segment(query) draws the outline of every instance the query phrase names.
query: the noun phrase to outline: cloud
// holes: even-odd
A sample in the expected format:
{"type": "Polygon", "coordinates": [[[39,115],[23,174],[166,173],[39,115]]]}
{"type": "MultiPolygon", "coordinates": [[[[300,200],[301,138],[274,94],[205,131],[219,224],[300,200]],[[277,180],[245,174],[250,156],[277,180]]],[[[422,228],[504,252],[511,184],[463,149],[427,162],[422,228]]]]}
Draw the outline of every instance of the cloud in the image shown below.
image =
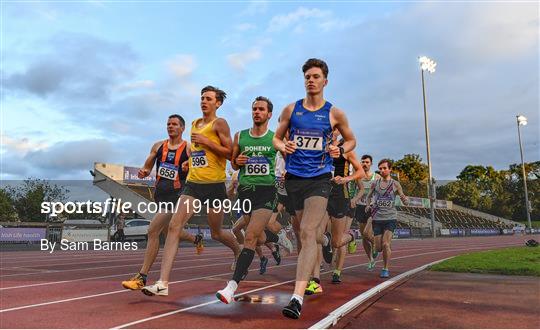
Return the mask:
{"type": "Polygon", "coordinates": [[[58,100],[79,101],[100,101],[108,99],[112,88],[120,82],[132,78],[136,63],[136,56],[127,44],[110,42],[84,34],[68,33],[62,33],[55,36],[43,44],[35,46],[36,52],[32,61],[23,71],[13,73],[7,72],[5,85],[8,91],[29,93],[41,98],[52,97],[58,100]]]}
{"type": "Polygon", "coordinates": [[[250,1],[248,6],[243,10],[239,13],[239,16],[252,16],[266,13],[268,9],[268,1],[250,1]]]}
{"type": "Polygon", "coordinates": [[[151,80],[138,80],[140,81],[136,81],[119,85],[115,89],[115,91],[122,93],[123,92],[128,92],[143,89],[149,89],[154,87],[155,86],[155,82],[151,80]]]}
{"type": "Polygon", "coordinates": [[[235,70],[242,73],[245,69],[247,64],[261,58],[262,54],[261,50],[258,48],[252,48],[247,51],[242,53],[235,53],[227,55],[227,60],[230,66],[235,70]]]}
{"type": "Polygon", "coordinates": [[[191,76],[196,68],[197,64],[195,59],[193,55],[183,54],[179,54],[167,62],[167,65],[169,69],[176,77],[180,79],[184,79],[191,76]]]}
{"type": "Polygon", "coordinates": [[[332,15],[331,11],[327,11],[321,10],[316,8],[310,9],[304,7],[300,7],[293,12],[287,14],[281,15],[277,15],[272,18],[269,23],[268,30],[270,32],[275,32],[282,31],[289,28],[290,26],[304,21],[310,19],[317,18],[315,19],[327,18],[332,15]]]}
{"type": "Polygon", "coordinates": [[[255,29],[256,27],[256,25],[249,23],[242,23],[234,26],[234,29],[238,31],[243,32],[255,29]]]}
{"type": "Polygon", "coordinates": [[[31,151],[40,150],[45,149],[48,145],[42,141],[38,142],[32,141],[28,138],[15,138],[2,134],[1,139],[3,149],[10,150],[19,154],[24,155],[31,151]]]}

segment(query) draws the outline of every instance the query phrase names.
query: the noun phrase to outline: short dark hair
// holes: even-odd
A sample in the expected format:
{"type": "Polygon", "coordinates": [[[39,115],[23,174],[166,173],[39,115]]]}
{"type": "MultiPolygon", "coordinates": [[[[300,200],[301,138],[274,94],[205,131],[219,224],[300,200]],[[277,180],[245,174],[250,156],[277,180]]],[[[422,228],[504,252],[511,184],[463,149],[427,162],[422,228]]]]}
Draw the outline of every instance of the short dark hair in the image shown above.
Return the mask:
{"type": "Polygon", "coordinates": [[[325,78],[329,77],[328,76],[329,71],[328,66],[325,61],[319,59],[313,58],[311,58],[306,61],[302,67],[302,69],[303,73],[304,73],[311,68],[316,67],[320,68],[322,71],[325,78]]]}
{"type": "Polygon", "coordinates": [[[226,93],[222,90],[216,87],[208,85],[209,86],[205,86],[201,91],[201,95],[209,91],[215,92],[217,101],[221,101],[220,102],[222,105],[226,97],[226,93]]]}
{"type": "Polygon", "coordinates": [[[388,159],[381,159],[383,160],[379,161],[378,166],[379,166],[384,163],[387,163],[388,168],[391,169],[392,169],[392,161],[388,159]]]}
{"type": "Polygon", "coordinates": [[[177,118],[180,122],[182,126],[185,126],[185,121],[182,116],[181,116],[177,114],[173,114],[169,116],[168,119],[175,118],[177,118]]]}
{"type": "Polygon", "coordinates": [[[373,160],[371,155],[366,154],[362,156],[361,155],[361,160],[368,159],[369,159],[372,164],[373,162],[373,160]]]}
{"type": "Polygon", "coordinates": [[[263,96],[259,96],[258,95],[252,103],[252,107],[254,103],[258,101],[263,101],[267,103],[268,112],[272,112],[273,110],[273,105],[269,98],[263,96]]]}

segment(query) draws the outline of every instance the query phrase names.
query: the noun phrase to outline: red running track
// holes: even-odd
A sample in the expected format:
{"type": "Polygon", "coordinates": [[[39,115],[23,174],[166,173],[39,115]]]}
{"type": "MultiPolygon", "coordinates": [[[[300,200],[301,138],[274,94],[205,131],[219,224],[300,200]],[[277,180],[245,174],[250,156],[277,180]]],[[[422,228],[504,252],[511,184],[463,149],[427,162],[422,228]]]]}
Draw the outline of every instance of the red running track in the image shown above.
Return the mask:
{"type": "MultiPolygon", "coordinates": [[[[231,252],[223,247],[208,247],[201,256],[196,255],[193,249],[182,249],[175,262],[168,297],[148,297],[139,292],[124,290],[119,283],[139,270],[144,251],[119,251],[43,252],[1,252],[0,283],[0,328],[307,328],[324,318],[332,311],[356,296],[382,282],[378,275],[381,266],[379,261],[374,272],[369,272],[364,268],[367,259],[360,246],[356,254],[347,256],[342,284],[334,285],[330,283],[331,273],[327,270],[322,276],[323,294],[305,297],[301,320],[290,320],[281,315],[281,308],[287,304],[293,289],[296,264],[296,254],[283,258],[282,265],[276,266],[271,259],[266,275],[259,275],[257,257],[252,265],[250,273],[237,292],[243,294],[237,302],[226,306],[215,298],[215,292],[223,288],[232,275],[230,268],[232,261],[231,252]]],[[[492,237],[410,240],[394,240],[393,245],[393,254],[390,268],[393,276],[427,263],[463,253],[509,246],[522,245],[525,240],[524,236],[497,236],[492,237]]],[[[148,277],[152,283],[158,277],[161,259],[161,251],[148,277]]]]}

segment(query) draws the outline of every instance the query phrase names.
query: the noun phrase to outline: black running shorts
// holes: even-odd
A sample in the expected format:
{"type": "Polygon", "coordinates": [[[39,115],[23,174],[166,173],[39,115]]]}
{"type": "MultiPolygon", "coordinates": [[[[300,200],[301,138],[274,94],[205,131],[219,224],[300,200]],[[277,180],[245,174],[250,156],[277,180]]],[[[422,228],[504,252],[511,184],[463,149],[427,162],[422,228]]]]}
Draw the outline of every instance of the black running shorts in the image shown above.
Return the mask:
{"type": "Polygon", "coordinates": [[[350,204],[350,200],[346,198],[340,197],[330,197],[328,201],[327,210],[329,216],[338,219],[344,218],[348,213],[350,204]]]}
{"type": "Polygon", "coordinates": [[[214,183],[202,184],[186,181],[182,195],[190,196],[201,201],[201,203],[206,203],[204,202],[209,201],[209,205],[211,206],[214,200],[218,200],[222,203],[224,200],[228,199],[225,186],[225,183],[214,183]]]}
{"type": "Polygon", "coordinates": [[[240,201],[240,205],[245,205],[245,200],[249,200],[251,203],[251,212],[246,214],[250,214],[254,211],[259,209],[263,209],[274,210],[275,206],[277,203],[277,191],[275,185],[265,186],[261,185],[251,186],[244,186],[240,185],[238,188],[238,200],[240,201]]]}
{"type": "Polygon", "coordinates": [[[285,176],[285,185],[288,196],[292,199],[295,211],[304,210],[304,203],[305,199],[315,196],[320,196],[328,199],[331,191],[331,173],[326,173],[315,177],[307,178],[300,177],[287,173],[285,176]]]}

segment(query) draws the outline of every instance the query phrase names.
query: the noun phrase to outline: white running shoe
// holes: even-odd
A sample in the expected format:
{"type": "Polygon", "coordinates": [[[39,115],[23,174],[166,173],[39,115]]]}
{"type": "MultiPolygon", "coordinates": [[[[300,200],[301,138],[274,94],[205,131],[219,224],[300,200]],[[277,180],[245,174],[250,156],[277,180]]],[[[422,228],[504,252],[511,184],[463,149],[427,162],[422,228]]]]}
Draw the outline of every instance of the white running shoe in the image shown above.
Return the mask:
{"type": "Polygon", "coordinates": [[[156,281],[156,283],[155,284],[146,286],[142,288],[142,291],[145,295],[152,296],[156,295],[161,296],[168,296],[168,287],[164,285],[162,281],[156,281]]]}
{"type": "Polygon", "coordinates": [[[278,236],[278,240],[277,244],[284,248],[287,252],[290,255],[293,251],[293,245],[289,238],[287,236],[285,230],[281,229],[279,233],[277,234],[278,236]]]}
{"type": "Polygon", "coordinates": [[[234,294],[238,286],[238,285],[234,280],[230,280],[224,289],[220,290],[216,293],[216,297],[221,301],[226,304],[228,304],[234,301],[234,294]]]}

